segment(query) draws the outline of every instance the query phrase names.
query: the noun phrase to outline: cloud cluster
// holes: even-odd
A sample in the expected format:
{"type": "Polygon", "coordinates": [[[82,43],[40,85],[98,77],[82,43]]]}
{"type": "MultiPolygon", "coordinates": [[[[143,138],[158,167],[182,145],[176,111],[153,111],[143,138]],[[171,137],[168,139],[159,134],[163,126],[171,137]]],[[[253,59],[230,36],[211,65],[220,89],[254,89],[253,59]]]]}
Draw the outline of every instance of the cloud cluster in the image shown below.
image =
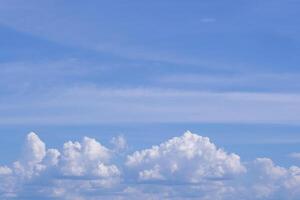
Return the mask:
{"type": "Polygon", "coordinates": [[[31,132],[27,136],[24,146],[22,157],[10,166],[0,166],[0,199],[42,199],[46,198],[55,199],[165,199],[205,199],[209,200],[218,199],[222,200],[237,199],[300,199],[300,168],[296,166],[286,168],[278,166],[269,158],[259,158],[249,162],[242,162],[237,154],[225,152],[210,141],[209,138],[188,132],[179,137],[175,137],[151,148],[133,152],[128,155],[124,155],[121,150],[128,146],[124,137],[117,137],[112,139],[113,148],[109,149],[93,138],[84,137],[81,142],[67,141],[61,149],[47,149],[46,145],[35,133],[31,132]],[[120,160],[114,159],[121,156],[120,160]]]}
{"type": "Polygon", "coordinates": [[[115,165],[106,165],[110,158],[110,151],[95,140],[84,136],[82,143],[76,142],[72,142],[70,141],[64,144],[62,157],[61,158],[61,171],[63,175],[68,176],[84,176],[99,177],[104,178],[114,176],[119,176],[120,173],[118,169],[115,165]]]}
{"type": "Polygon", "coordinates": [[[209,138],[186,132],[183,136],[174,138],[158,146],[154,146],[150,149],[135,152],[127,157],[126,165],[138,171],[138,178],[141,180],[169,180],[182,182],[197,183],[207,179],[220,179],[230,177],[245,172],[246,170],[242,164],[238,155],[234,154],[228,154],[221,149],[218,149],[214,144],[209,141],[209,138]]]}
{"type": "Polygon", "coordinates": [[[74,186],[81,188],[82,192],[93,189],[95,187],[110,187],[119,181],[120,175],[120,171],[118,167],[109,163],[113,153],[94,139],[86,137],[84,137],[81,143],[69,141],[64,144],[61,152],[56,149],[47,149],[45,144],[35,133],[31,132],[27,136],[24,147],[23,154],[21,159],[13,163],[12,167],[4,166],[0,167],[0,176],[1,182],[5,183],[0,189],[0,194],[5,197],[22,195],[26,196],[33,192],[33,195],[41,196],[45,195],[51,197],[55,197],[65,195],[69,192],[69,189],[74,189],[74,186]],[[31,186],[38,187],[37,191],[31,191],[31,186]],[[41,182],[49,186],[39,186],[41,182]],[[67,183],[71,181],[71,185],[67,183]]]}
{"type": "Polygon", "coordinates": [[[250,174],[247,176],[252,176],[255,180],[255,184],[251,183],[248,188],[252,188],[252,194],[255,194],[256,199],[299,199],[300,195],[300,188],[299,190],[300,182],[300,168],[296,166],[291,166],[290,168],[286,168],[275,165],[271,159],[267,158],[257,158],[252,164],[250,174]]]}

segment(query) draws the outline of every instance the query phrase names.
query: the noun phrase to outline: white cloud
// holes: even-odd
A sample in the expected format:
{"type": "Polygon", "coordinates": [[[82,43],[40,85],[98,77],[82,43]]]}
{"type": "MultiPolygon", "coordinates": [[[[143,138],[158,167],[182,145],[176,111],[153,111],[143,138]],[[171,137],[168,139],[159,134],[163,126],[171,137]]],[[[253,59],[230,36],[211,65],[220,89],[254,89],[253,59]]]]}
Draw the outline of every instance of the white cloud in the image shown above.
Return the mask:
{"type": "Polygon", "coordinates": [[[43,163],[45,163],[45,165],[50,166],[56,166],[58,164],[60,157],[61,154],[60,153],[57,149],[48,149],[44,158],[43,163]]]}
{"type": "Polygon", "coordinates": [[[92,190],[104,188],[109,188],[119,182],[121,173],[118,167],[110,163],[112,155],[112,151],[107,148],[94,139],[86,137],[84,137],[81,143],[77,142],[66,142],[61,153],[56,149],[47,149],[45,143],[34,133],[32,132],[27,135],[21,160],[14,162],[11,168],[4,166],[0,166],[0,181],[3,182],[0,187],[0,197],[15,196],[29,195],[33,196],[54,197],[60,197],[67,196],[71,194],[79,196],[81,192],[83,193],[92,190]],[[28,185],[36,187],[35,192],[28,189],[28,185]],[[41,181],[47,185],[40,184],[41,181]]]}
{"type": "Polygon", "coordinates": [[[32,132],[27,135],[27,136],[24,153],[25,160],[24,161],[29,163],[32,164],[40,163],[43,159],[46,154],[46,147],[44,143],[40,139],[34,132],[32,132]]]}
{"type": "Polygon", "coordinates": [[[233,153],[228,153],[217,147],[207,138],[187,131],[182,136],[172,138],[156,146],[135,152],[127,156],[122,164],[123,158],[118,161],[119,165],[113,164],[115,150],[109,149],[93,138],[86,137],[80,142],[66,142],[61,151],[54,149],[47,149],[45,143],[34,133],[30,133],[26,138],[22,159],[14,162],[12,166],[0,166],[0,198],[44,198],[67,199],[165,199],[187,199],[220,200],[243,199],[247,200],[260,199],[283,199],[296,200],[300,198],[300,167],[292,166],[288,168],[278,166],[270,158],[258,158],[251,162],[242,163],[239,156],[233,153]]]}
{"type": "Polygon", "coordinates": [[[218,179],[231,177],[245,172],[246,170],[242,163],[240,161],[240,157],[235,154],[229,154],[222,150],[217,148],[214,144],[210,142],[209,138],[187,132],[182,136],[173,138],[164,143],[163,143],[158,146],[154,146],[150,149],[135,152],[127,157],[127,166],[134,169],[137,169],[139,174],[139,179],[144,180],[153,180],[157,179],[159,180],[163,179],[173,181],[197,183],[207,179],[218,179]]]}
{"type": "Polygon", "coordinates": [[[4,176],[9,175],[13,172],[12,171],[9,167],[5,166],[0,166],[0,176],[4,176]]]}
{"type": "Polygon", "coordinates": [[[104,177],[119,176],[120,172],[115,165],[106,165],[110,158],[111,154],[110,150],[103,146],[98,142],[94,139],[86,137],[84,137],[82,143],[76,142],[72,142],[70,141],[64,144],[63,152],[61,158],[61,171],[63,175],[70,176],[89,176],[104,177]]]}
{"type": "Polygon", "coordinates": [[[265,175],[262,178],[262,176],[259,178],[268,179],[273,179],[275,180],[285,175],[286,173],[286,169],[282,167],[276,166],[271,159],[267,158],[257,158],[254,163],[258,170],[259,168],[260,172],[259,174],[265,175]]]}
{"type": "Polygon", "coordinates": [[[271,200],[276,199],[299,199],[300,195],[300,168],[296,166],[286,168],[275,165],[271,159],[267,158],[258,158],[253,161],[246,164],[241,163],[239,156],[227,153],[223,150],[218,148],[206,138],[187,132],[183,136],[173,138],[157,146],[136,152],[128,156],[126,164],[131,169],[138,181],[144,183],[148,181],[152,181],[150,185],[140,186],[135,188],[138,194],[145,193],[149,195],[149,191],[155,190],[153,184],[158,185],[162,188],[159,195],[156,195],[157,199],[165,198],[182,199],[196,198],[212,200],[213,199],[221,199],[225,200],[234,199],[267,199],[271,200]],[[180,187],[172,185],[180,185],[180,187]]]}
{"type": "Polygon", "coordinates": [[[159,165],[155,165],[154,167],[148,170],[144,170],[139,172],[139,176],[140,180],[165,180],[164,176],[160,173],[160,167],[159,165]]]}
{"type": "Polygon", "coordinates": [[[29,179],[33,177],[34,176],[38,176],[41,172],[45,170],[47,166],[43,165],[42,162],[44,158],[46,155],[46,146],[44,142],[40,140],[40,138],[33,132],[32,132],[27,135],[24,147],[23,155],[21,159],[20,160],[15,162],[13,166],[14,172],[16,174],[20,177],[27,179],[29,179]]]}
{"type": "Polygon", "coordinates": [[[276,165],[271,159],[267,158],[257,158],[249,167],[249,173],[246,178],[250,180],[248,180],[248,185],[244,183],[244,187],[248,189],[247,197],[251,194],[257,199],[299,199],[300,195],[300,190],[298,189],[300,186],[300,168],[296,166],[292,166],[288,168],[281,167],[276,165]]]}

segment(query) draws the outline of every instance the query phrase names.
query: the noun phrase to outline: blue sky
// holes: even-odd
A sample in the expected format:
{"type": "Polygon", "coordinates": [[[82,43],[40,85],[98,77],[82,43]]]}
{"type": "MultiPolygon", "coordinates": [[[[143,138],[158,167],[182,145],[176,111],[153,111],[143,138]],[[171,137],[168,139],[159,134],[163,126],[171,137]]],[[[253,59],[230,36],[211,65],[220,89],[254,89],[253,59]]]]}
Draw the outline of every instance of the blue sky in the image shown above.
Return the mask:
{"type": "MultiPolygon", "coordinates": [[[[0,180],[1,170],[7,172],[1,166],[8,166],[12,174],[2,180],[21,178],[15,167],[10,167],[15,160],[20,160],[27,148],[36,159],[37,152],[27,144],[38,144],[43,150],[43,140],[51,148],[58,149],[62,156],[58,163],[60,176],[66,177],[64,159],[62,145],[68,141],[81,141],[84,136],[94,138],[109,149],[115,149],[111,138],[123,138],[126,142],[126,149],[119,152],[109,164],[100,160],[112,168],[115,161],[122,174],[115,173],[125,182],[113,189],[119,188],[134,180],[131,176],[134,170],[124,162],[134,152],[150,148],[154,145],[169,143],[173,145],[172,137],[179,137],[183,143],[190,142],[201,149],[206,140],[182,135],[187,129],[196,134],[207,137],[218,147],[241,156],[241,162],[252,174],[252,162],[271,166],[268,160],[256,160],[262,158],[272,159],[275,164],[285,169],[287,175],[295,172],[288,167],[300,164],[300,84],[300,59],[299,12],[300,4],[299,0],[245,1],[140,1],[42,1],[0,0],[0,118],[0,180]],[[38,136],[26,135],[33,130],[38,136]]],[[[163,177],[171,184],[187,181],[182,171],[177,180],[168,179],[168,174],[161,169],[161,176],[157,175],[158,166],[166,161],[154,160],[139,173],[148,179],[148,173],[155,179],[163,177]]],[[[37,182],[31,180],[18,187],[24,188],[10,193],[20,198],[47,198],[41,194],[36,194],[27,188],[37,182]]],[[[256,198],[271,198],[275,194],[287,199],[297,199],[297,192],[291,197],[285,197],[286,190],[270,192],[278,183],[267,183],[273,187],[258,190],[265,195],[256,198]]],[[[43,159],[20,161],[25,171],[32,171],[31,163],[48,166],[45,162],[43,159]]],[[[132,193],[145,193],[156,190],[160,183],[154,184],[150,181],[150,187],[136,187],[132,193]]],[[[182,193],[171,194],[179,198],[192,198],[185,195],[191,188],[181,187],[182,193]]],[[[0,187],[0,197],[8,198],[8,189],[0,187]]],[[[64,197],[48,197],[66,199],[68,188],[60,188],[64,197]]],[[[86,191],[79,191],[77,197],[86,198],[86,191]]],[[[100,189],[95,196],[112,192],[100,189]]],[[[248,175],[241,182],[250,182],[248,176],[255,179],[255,175],[248,175]]],[[[220,194],[219,199],[229,198],[224,194],[220,194]]],[[[139,198],[152,198],[151,194],[139,198]]],[[[246,199],[246,195],[239,191],[242,197],[246,199]]],[[[51,180],[48,175],[42,179],[51,180]]],[[[86,139],[81,144],[84,148],[86,139]]],[[[196,163],[203,158],[199,157],[196,163]]],[[[279,180],[288,182],[292,180],[279,180]]],[[[205,194],[210,192],[200,191],[205,194]]]]}

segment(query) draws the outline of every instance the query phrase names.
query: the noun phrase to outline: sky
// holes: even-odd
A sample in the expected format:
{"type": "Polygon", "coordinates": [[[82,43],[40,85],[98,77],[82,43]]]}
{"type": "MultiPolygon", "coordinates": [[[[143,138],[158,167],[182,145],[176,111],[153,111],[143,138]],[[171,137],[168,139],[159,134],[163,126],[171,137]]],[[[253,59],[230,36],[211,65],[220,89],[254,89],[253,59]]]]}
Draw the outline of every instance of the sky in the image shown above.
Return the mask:
{"type": "Polygon", "coordinates": [[[57,0],[46,1],[30,0],[0,0],[0,199],[145,199],[197,199],[212,200],[249,199],[289,200],[300,199],[300,49],[300,1],[296,0],[230,0],[226,1],[216,0],[163,1],[127,0],[106,1],[102,0],[79,1],[57,0]]]}

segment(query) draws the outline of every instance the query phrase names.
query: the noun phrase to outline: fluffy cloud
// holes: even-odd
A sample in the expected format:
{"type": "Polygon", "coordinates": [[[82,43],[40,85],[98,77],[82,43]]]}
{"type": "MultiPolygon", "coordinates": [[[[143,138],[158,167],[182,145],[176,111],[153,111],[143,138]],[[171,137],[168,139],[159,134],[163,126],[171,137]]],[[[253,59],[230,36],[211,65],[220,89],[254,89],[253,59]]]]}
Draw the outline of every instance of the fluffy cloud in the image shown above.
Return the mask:
{"type": "Polygon", "coordinates": [[[29,133],[26,138],[22,157],[10,166],[0,166],[0,199],[44,198],[65,199],[164,199],[201,199],[205,200],[258,199],[288,199],[295,200],[300,198],[300,167],[292,166],[288,168],[278,166],[270,158],[258,158],[253,161],[243,162],[237,154],[226,152],[215,145],[207,138],[187,131],[182,136],[173,138],[153,147],[135,152],[123,157],[120,153],[127,145],[124,137],[117,137],[111,140],[115,148],[109,149],[93,138],[85,137],[80,142],[67,141],[61,149],[48,149],[43,141],[34,133],[29,133]],[[114,163],[115,158],[121,159],[114,163]]]}
{"type": "Polygon", "coordinates": [[[114,165],[107,165],[110,158],[110,154],[111,154],[110,150],[103,146],[98,142],[94,139],[86,137],[85,136],[81,144],[78,142],[72,142],[70,141],[64,144],[62,157],[61,158],[61,171],[63,175],[68,176],[85,176],[100,177],[107,178],[105,177],[119,176],[120,172],[118,168],[114,165]]]}
{"type": "Polygon", "coordinates": [[[58,164],[60,157],[61,154],[60,153],[57,149],[48,149],[44,158],[43,159],[43,163],[48,166],[56,166],[58,164]]]}
{"type": "Polygon", "coordinates": [[[81,143],[69,141],[63,145],[62,153],[56,149],[47,149],[45,143],[34,133],[32,132],[27,135],[21,159],[13,163],[12,167],[0,166],[0,180],[2,183],[0,187],[0,196],[7,197],[11,196],[20,197],[29,195],[37,197],[54,197],[67,196],[72,192],[78,196],[82,193],[95,188],[108,188],[119,182],[121,173],[118,167],[110,163],[112,151],[102,145],[95,139],[84,137],[81,143]],[[28,188],[34,186],[39,189],[32,191],[28,188]]]}
{"type": "Polygon", "coordinates": [[[21,177],[26,179],[30,179],[33,177],[31,176],[36,176],[40,174],[43,170],[45,170],[47,166],[42,164],[42,162],[46,154],[46,146],[35,133],[31,132],[27,136],[24,148],[23,155],[21,160],[15,162],[13,166],[14,173],[19,177],[21,177]]]}
{"type": "Polygon", "coordinates": [[[12,170],[6,166],[0,166],[0,176],[10,175],[12,172],[12,170]]]}
{"type": "Polygon", "coordinates": [[[240,157],[235,154],[228,154],[223,150],[217,148],[214,144],[210,142],[209,138],[187,132],[182,136],[173,138],[164,143],[163,143],[158,146],[154,146],[150,149],[135,152],[127,157],[127,166],[131,168],[137,169],[139,180],[169,180],[182,182],[197,183],[209,179],[219,179],[228,178],[245,172],[247,170],[240,161],[240,157]]]}
{"type": "Polygon", "coordinates": [[[258,199],[300,199],[300,168],[296,166],[291,166],[290,168],[286,168],[275,165],[271,159],[267,158],[257,158],[252,164],[250,171],[248,175],[248,179],[252,179],[256,180],[251,183],[248,188],[252,188],[252,194],[258,199]]]}

